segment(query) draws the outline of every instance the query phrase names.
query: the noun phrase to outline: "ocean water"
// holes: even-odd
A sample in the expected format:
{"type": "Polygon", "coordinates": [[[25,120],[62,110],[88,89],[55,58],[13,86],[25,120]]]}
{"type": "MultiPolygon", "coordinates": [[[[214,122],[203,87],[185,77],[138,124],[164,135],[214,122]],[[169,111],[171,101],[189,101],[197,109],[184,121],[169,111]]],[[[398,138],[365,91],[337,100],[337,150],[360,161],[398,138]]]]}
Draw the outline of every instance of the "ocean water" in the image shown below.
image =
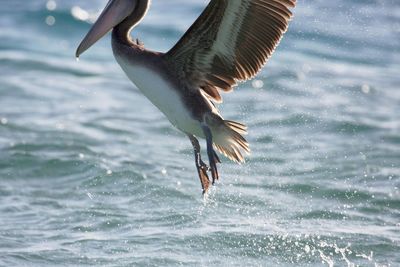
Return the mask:
{"type": "MultiPolygon", "coordinates": [[[[189,140],[171,126],[159,111],[149,103],[128,80],[113,59],[109,36],[95,45],[77,62],[74,57],[75,49],[106,1],[102,0],[30,0],[0,0],[0,266],[400,266],[400,2],[396,0],[299,0],[289,30],[274,55],[256,79],[240,85],[233,93],[224,95],[224,102],[220,107],[225,118],[248,124],[252,154],[244,165],[239,166],[224,159],[219,167],[221,178],[205,200],[202,196],[189,140]]],[[[166,51],[175,43],[208,3],[204,0],[155,0],[144,22],[132,33],[152,49],[166,51]]]]}

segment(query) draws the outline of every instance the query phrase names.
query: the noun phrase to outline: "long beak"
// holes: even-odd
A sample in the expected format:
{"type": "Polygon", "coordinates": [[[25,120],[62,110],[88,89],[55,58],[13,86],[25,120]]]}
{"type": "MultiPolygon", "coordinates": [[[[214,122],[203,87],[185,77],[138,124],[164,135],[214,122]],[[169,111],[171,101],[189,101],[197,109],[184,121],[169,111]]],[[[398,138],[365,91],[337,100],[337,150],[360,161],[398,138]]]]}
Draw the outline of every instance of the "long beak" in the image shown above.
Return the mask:
{"type": "Polygon", "coordinates": [[[132,13],[136,5],[136,1],[128,0],[110,0],[101,14],[90,30],[80,44],[76,51],[76,56],[77,58],[85,51],[112,29],[114,27],[120,23],[132,13]]]}

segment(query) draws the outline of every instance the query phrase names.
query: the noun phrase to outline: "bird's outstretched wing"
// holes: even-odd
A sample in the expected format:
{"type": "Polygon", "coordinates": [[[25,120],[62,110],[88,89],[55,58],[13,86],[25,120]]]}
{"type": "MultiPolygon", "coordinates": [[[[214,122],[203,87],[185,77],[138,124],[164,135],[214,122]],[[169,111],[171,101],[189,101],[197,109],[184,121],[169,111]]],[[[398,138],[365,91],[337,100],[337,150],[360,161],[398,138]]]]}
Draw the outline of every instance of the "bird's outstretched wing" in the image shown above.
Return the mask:
{"type": "Polygon", "coordinates": [[[164,55],[167,63],[179,76],[180,80],[187,81],[189,88],[202,89],[210,99],[216,102],[222,102],[219,90],[227,92],[231,91],[238,81],[243,81],[254,77],[272,54],[288,26],[288,22],[292,15],[290,8],[295,6],[296,0],[212,0],[201,15],[173,48],[164,55]]]}

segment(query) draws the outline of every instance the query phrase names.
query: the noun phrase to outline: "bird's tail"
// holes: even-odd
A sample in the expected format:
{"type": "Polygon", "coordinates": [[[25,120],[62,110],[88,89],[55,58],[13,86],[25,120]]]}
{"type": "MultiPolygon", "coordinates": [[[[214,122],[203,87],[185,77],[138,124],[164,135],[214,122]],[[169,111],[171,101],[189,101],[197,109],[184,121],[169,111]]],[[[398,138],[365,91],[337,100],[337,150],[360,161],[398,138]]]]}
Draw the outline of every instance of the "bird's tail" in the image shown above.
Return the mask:
{"type": "Polygon", "coordinates": [[[224,120],[220,117],[216,115],[212,114],[211,116],[207,116],[206,121],[207,125],[210,127],[212,134],[214,146],[217,150],[230,159],[235,162],[240,163],[245,162],[244,158],[243,153],[250,154],[250,149],[248,143],[243,136],[247,134],[247,126],[238,122],[228,120],[224,120]]]}

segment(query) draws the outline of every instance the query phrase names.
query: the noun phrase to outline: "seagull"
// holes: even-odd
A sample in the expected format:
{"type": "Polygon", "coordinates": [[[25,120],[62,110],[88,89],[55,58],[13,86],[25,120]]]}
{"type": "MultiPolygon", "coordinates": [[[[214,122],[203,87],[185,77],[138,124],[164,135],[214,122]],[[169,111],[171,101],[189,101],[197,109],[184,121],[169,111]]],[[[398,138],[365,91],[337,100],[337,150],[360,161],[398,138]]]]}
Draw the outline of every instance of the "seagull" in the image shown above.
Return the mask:
{"type": "Polygon", "coordinates": [[[223,119],[216,105],[222,102],[221,92],[230,92],[238,83],[253,78],[260,70],[271,56],[287,29],[292,15],[291,9],[295,7],[296,0],[211,0],[202,13],[176,44],[166,53],[152,51],[145,48],[142,42],[131,37],[131,31],[145,16],[149,8],[151,0],[109,0],[105,8],[82,41],[76,51],[77,58],[112,29],[112,48],[115,59],[128,77],[136,86],[166,117],[174,126],[188,137],[193,147],[196,167],[204,195],[219,177],[217,164],[221,162],[216,150],[237,164],[244,162],[244,154],[250,154],[249,144],[243,136],[247,134],[247,128],[243,123],[223,119]],[[205,139],[209,165],[202,160],[199,139],[205,139]],[[209,172],[213,180],[208,179],[209,172]]]}

